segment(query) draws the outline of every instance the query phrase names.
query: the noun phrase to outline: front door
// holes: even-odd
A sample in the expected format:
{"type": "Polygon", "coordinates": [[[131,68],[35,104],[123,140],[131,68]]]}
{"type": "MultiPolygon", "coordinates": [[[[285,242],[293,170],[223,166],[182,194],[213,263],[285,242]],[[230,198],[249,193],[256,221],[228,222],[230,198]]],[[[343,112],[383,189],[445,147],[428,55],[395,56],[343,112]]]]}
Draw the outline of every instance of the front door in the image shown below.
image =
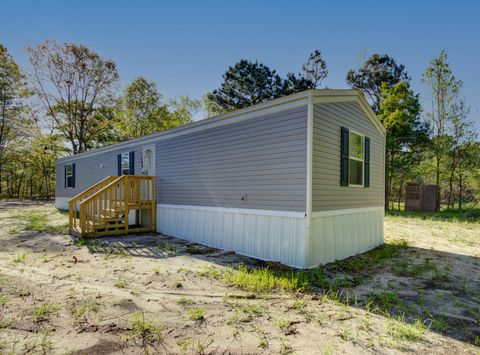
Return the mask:
{"type": "Polygon", "coordinates": [[[147,176],[155,176],[155,148],[154,146],[151,146],[143,148],[143,162],[142,175],[147,176]]]}

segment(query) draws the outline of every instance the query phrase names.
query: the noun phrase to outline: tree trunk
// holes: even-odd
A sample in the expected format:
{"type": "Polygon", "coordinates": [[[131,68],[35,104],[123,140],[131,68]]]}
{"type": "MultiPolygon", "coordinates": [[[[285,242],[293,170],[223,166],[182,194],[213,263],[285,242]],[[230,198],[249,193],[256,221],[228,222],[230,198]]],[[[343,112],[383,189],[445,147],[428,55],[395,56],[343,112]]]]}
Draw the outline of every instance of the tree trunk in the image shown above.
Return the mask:
{"type": "Polygon", "coordinates": [[[388,175],[386,175],[385,182],[385,210],[389,210],[389,184],[388,179],[389,181],[388,175]]]}
{"type": "Polygon", "coordinates": [[[390,209],[389,205],[390,199],[390,194],[392,181],[392,177],[391,160],[394,158],[391,158],[387,153],[386,157],[385,172],[385,210],[389,210],[390,209]]]}
{"type": "Polygon", "coordinates": [[[50,198],[50,190],[49,177],[47,173],[45,171],[44,177],[45,175],[45,195],[47,200],[51,199],[50,198]]]}
{"type": "Polygon", "coordinates": [[[459,210],[462,210],[462,200],[463,196],[462,189],[463,188],[462,183],[462,172],[460,163],[458,168],[459,174],[459,210]]]}
{"type": "Polygon", "coordinates": [[[440,154],[441,153],[437,152],[436,161],[436,183],[438,187],[437,192],[436,211],[439,211],[440,209],[440,196],[441,198],[440,189],[440,154]]]}
{"type": "Polygon", "coordinates": [[[403,188],[404,178],[403,174],[402,176],[399,189],[398,201],[397,208],[399,212],[400,210],[400,206],[402,194],[403,188]]]}
{"type": "Polygon", "coordinates": [[[449,189],[447,205],[447,209],[453,209],[453,201],[452,197],[453,191],[453,181],[452,175],[454,174],[451,174],[449,180],[449,189]]]}

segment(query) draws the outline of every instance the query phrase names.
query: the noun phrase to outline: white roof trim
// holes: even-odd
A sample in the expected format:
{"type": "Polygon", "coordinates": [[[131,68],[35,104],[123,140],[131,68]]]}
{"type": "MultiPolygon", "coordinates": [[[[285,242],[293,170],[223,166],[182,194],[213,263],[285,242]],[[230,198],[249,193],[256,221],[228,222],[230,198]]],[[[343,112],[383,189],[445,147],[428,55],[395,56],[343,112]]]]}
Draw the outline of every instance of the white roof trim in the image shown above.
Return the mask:
{"type": "Polygon", "coordinates": [[[347,89],[343,90],[318,89],[314,90],[309,90],[269,101],[214,117],[208,118],[166,131],[155,133],[142,137],[125,141],[82,153],[58,159],[57,162],[65,162],[87,156],[92,156],[103,153],[135,146],[151,144],[160,139],[165,139],[212,128],[241,121],[262,115],[278,112],[284,110],[302,106],[307,106],[313,96],[314,103],[328,103],[357,101],[377,128],[384,134],[383,126],[373,112],[367,102],[362,93],[356,90],[347,89]]]}

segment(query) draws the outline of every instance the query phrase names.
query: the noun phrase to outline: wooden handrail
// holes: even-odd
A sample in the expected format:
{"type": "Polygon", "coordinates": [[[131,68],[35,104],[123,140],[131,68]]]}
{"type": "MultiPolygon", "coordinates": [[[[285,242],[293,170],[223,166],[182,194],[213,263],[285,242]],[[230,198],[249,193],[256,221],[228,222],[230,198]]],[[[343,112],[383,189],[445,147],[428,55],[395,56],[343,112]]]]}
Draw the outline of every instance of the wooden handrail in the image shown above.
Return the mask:
{"type": "Polygon", "coordinates": [[[97,183],[93,185],[87,189],[81,192],[72,198],[68,201],[69,211],[69,227],[70,231],[76,228],[77,224],[77,220],[76,216],[77,210],[77,202],[88,197],[91,194],[99,190],[104,186],[117,177],[118,176],[108,176],[103,179],[97,183]]]}
{"type": "MultiPolygon", "coordinates": [[[[70,230],[76,234],[82,236],[93,236],[117,234],[126,234],[130,232],[149,231],[155,231],[155,177],[147,176],[133,176],[125,175],[117,177],[112,177],[113,181],[108,182],[104,187],[97,184],[98,191],[90,189],[91,195],[79,202],[80,208],[79,228],[76,228],[76,219],[74,219],[74,228],[70,230]],[[136,210],[135,219],[130,229],[129,216],[129,211],[136,210]],[[144,211],[150,211],[150,217],[144,215],[144,211]]],[[[72,207],[76,208],[76,202],[70,206],[71,208],[70,214],[72,212],[72,207]]]]}
{"type": "Polygon", "coordinates": [[[73,202],[79,199],[101,185],[102,185],[113,179],[118,178],[118,176],[108,176],[106,177],[97,183],[93,185],[87,189],[81,192],[75,196],[71,198],[68,202],[73,202]]]}
{"type": "Polygon", "coordinates": [[[89,202],[93,199],[97,197],[105,190],[119,182],[124,179],[128,175],[121,175],[123,176],[114,177],[115,179],[102,188],[91,195],[87,198],[80,202],[80,206],[89,202]]]}

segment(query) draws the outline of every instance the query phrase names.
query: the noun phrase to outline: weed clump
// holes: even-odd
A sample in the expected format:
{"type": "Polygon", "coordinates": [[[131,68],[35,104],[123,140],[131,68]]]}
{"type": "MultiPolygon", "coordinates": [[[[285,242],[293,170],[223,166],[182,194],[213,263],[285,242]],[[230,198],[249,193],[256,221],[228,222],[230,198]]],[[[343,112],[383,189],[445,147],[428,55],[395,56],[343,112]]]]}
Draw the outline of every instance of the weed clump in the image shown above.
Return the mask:
{"type": "Polygon", "coordinates": [[[202,321],[204,320],[205,312],[205,308],[203,307],[191,307],[187,309],[188,315],[188,317],[193,320],[198,321],[202,321]]]}
{"type": "Polygon", "coordinates": [[[142,347],[146,348],[162,341],[162,326],[159,324],[150,320],[145,319],[145,316],[143,312],[136,312],[130,320],[131,331],[130,334],[131,338],[136,339],[140,339],[142,347]]]}

